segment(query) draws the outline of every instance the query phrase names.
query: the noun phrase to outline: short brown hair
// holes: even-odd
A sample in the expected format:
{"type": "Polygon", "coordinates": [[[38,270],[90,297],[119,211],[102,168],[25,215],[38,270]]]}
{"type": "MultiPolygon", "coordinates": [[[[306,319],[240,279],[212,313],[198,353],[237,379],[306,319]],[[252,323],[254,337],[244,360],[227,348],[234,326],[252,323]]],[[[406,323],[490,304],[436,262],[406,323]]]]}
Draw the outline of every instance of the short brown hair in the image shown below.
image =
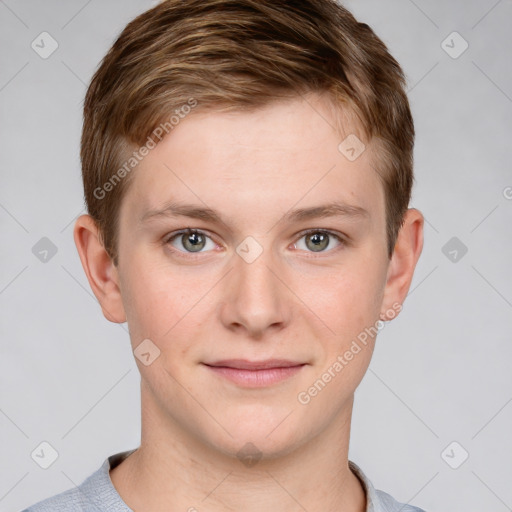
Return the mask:
{"type": "Polygon", "coordinates": [[[361,130],[358,135],[367,145],[371,140],[378,148],[378,162],[373,164],[383,183],[386,201],[386,227],[388,256],[392,255],[397,236],[410,200],[413,177],[414,124],[405,90],[405,79],[401,67],[368,25],[357,21],[350,12],[333,0],[164,0],[129,23],[116,40],[93,77],[85,98],[81,152],[82,172],[86,204],[89,213],[97,223],[103,244],[114,264],[118,265],[117,236],[120,205],[132,177],[126,165],[130,152],[146,143],[157,127],[168,122],[169,116],[195,101],[196,110],[249,110],[264,106],[278,99],[291,98],[308,93],[325,93],[338,112],[353,116],[361,130]]]}

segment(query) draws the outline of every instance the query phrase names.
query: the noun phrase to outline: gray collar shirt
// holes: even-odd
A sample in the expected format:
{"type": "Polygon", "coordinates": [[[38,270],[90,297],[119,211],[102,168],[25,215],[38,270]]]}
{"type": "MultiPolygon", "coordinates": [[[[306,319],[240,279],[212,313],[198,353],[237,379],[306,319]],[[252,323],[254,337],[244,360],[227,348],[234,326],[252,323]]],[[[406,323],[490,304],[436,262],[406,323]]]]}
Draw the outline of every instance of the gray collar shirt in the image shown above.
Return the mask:
{"type": "MultiPolygon", "coordinates": [[[[111,481],[109,472],[136,449],[113,454],[105,460],[101,466],[80,485],[49,498],[44,499],[21,512],[134,512],[124,502],[111,481]]],[[[370,481],[359,467],[349,460],[349,467],[361,482],[366,494],[367,503],[366,512],[425,512],[424,510],[407,504],[400,503],[388,494],[382,491],[375,489],[370,481]]]]}

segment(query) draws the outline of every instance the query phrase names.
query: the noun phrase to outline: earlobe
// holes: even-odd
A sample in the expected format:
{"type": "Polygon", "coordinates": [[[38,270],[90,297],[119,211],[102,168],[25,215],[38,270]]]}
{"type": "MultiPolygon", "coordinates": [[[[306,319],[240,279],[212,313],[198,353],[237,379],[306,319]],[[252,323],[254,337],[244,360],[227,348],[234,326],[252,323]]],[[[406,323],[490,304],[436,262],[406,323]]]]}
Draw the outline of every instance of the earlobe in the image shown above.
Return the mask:
{"type": "Polygon", "coordinates": [[[82,265],[92,290],[100,304],[104,315],[109,321],[116,323],[126,322],[126,317],[120,291],[117,269],[101,243],[98,229],[91,215],[81,215],[75,223],[74,232],[74,239],[82,265]]]}
{"type": "Polygon", "coordinates": [[[382,307],[380,316],[381,320],[390,320],[396,316],[397,304],[403,304],[409,290],[412,280],[417,262],[421,254],[423,246],[423,230],[424,220],[423,216],[419,210],[413,208],[407,210],[404,217],[404,221],[399,233],[397,239],[391,260],[389,264],[382,307]],[[391,310],[395,312],[390,314],[391,310]]]}

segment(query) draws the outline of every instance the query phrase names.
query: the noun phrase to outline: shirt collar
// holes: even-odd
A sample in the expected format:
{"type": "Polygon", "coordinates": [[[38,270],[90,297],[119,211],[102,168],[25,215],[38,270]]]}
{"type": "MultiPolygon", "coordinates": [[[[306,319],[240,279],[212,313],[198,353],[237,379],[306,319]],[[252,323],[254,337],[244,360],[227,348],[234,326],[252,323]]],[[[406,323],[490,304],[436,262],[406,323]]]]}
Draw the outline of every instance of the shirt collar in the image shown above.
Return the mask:
{"type": "MultiPolygon", "coordinates": [[[[358,465],[352,461],[348,461],[349,468],[356,476],[360,481],[366,496],[366,508],[365,512],[385,512],[381,505],[379,498],[373,485],[369,479],[358,465]]],[[[110,484],[117,494],[117,493],[110,479],[109,470],[112,469],[119,464],[130,455],[135,452],[137,448],[119,453],[117,453],[108,457],[104,464],[102,469],[106,472],[110,484]]]]}
{"type": "Polygon", "coordinates": [[[366,512],[385,512],[381,505],[380,500],[373,485],[369,479],[364,473],[360,467],[352,461],[349,460],[348,463],[350,469],[357,477],[360,481],[362,485],[366,495],[366,512]]]}

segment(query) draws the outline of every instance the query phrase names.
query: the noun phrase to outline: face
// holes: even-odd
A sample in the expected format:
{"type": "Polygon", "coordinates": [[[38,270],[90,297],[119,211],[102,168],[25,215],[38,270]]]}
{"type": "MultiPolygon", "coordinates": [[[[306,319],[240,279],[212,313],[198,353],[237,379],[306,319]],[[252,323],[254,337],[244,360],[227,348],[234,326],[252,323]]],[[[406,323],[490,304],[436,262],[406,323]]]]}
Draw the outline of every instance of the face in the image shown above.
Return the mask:
{"type": "Polygon", "coordinates": [[[193,113],[179,124],[137,167],[120,211],[118,280],[134,351],[145,339],[152,362],[146,365],[137,359],[149,408],[171,429],[187,431],[208,446],[232,455],[248,442],[269,456],[288,452],[349,417],[353,395],[369,364],[374,342],[371,336],[362,344],[360,334],[377,323],[382,309],[388,267],[383,186],[371,164],[373,156],[371,145],[353,162],[337,149],[343,139],[333,130],[334,120],[319,97],[308,102],[299,99],[275,104],[250,113],[193,113]],[[248,369],[252,363],[267,362],[268,369],[248,369]]]}

